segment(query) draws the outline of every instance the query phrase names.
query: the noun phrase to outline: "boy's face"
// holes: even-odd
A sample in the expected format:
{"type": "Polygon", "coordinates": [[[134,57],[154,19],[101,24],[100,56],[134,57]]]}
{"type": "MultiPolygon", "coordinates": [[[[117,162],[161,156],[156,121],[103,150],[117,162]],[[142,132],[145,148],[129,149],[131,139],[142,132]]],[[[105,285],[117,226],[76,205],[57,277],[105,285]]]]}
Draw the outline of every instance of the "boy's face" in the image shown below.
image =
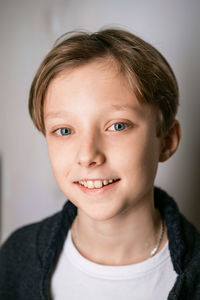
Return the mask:
{"type": "Polygon", "coordinates": [[[153,185],[161,149],[161,139],[156,136],[157,112],[155,108],[145,104],[141,105],[129,88],[123,76],[117,72],[117,68],[109,63],[93,62],[72,70],[68,70],[53,80],[48,89],[44,106],[44,119],[46,131],[46,137],[51,164],[58,184],[63,193],[77,206],[82,213],[95,220],[107,220],[121,215],[126,212],[130,213],[139,208],[143,207],[152,197],[153,185]],[[106,185],[108,179],[119,179],[116,182],[103,187],[90,189],[77,183],[97,180],[96,185],[101,186],[103,179],[106,185]]]}

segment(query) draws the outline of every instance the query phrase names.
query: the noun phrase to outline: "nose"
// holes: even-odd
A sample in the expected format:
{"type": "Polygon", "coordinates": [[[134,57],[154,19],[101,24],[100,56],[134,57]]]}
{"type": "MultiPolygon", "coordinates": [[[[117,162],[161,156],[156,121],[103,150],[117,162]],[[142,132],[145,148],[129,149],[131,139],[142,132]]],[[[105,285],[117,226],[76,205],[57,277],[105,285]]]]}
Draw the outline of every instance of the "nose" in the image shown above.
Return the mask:
{"type": "Polygon", "coordinates": [[[91,136],[85,136],[83,137],[80,145],[79,150],[77,154],[77,162],[80,166],[85,167],[89,167],[98,166],[104,163],[106,158],[105,159],[105,154],[104,154],[102,142],[99,136],[93,136],[89,135],[91,136]]]}

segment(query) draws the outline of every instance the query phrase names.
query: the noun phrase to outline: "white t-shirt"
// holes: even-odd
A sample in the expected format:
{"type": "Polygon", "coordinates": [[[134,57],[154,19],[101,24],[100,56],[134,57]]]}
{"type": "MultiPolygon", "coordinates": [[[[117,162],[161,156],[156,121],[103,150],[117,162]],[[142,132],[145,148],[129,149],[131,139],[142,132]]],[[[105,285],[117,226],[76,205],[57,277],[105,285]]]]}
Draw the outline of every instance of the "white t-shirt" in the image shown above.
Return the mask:
{"type": "Polygon", "coordinates": [[[82,256],[75,247],[71,238],[71,231],[69,231],[60,257],[52,278],[51,285],[52,300],[109,300],[162,300],[166,300],[169,293],[175,282],[177,275],[173,269],[168,247],[168,242],[160,252],[153,257],[146,260],[140,263],[122,266],[107,266],[94,263],[82,256]]]}

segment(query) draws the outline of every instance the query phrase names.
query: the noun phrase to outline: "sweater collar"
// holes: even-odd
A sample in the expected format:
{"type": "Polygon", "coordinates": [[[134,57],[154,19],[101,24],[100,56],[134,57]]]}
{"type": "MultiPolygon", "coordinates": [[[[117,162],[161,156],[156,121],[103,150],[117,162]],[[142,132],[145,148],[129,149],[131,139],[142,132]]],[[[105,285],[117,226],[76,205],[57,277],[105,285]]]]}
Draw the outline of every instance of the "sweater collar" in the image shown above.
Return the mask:
{"type": "MultiPolygon", "coordinates": [[[[68,200],[64,206],[62,211],[58,214],[53,227],[51,231],[51,236],[50,236],[43,252],[42,259],[43,271],[43,277],[41,283],[41,287],[43,299],[48,299],[49,290],[50,282],[51,275],[58,259],[61,251],[62,250],[67,233],[71,226],[77,214],[77,208],[72,202],[68,200]]],[[[183,234],[181,230],[181,216],[178,209],[177,205],[173,199],[167,193],[160,189],[155,187],[154,192],[154,196],[155,206],[160,212],[166,223],[168,239],[169,239],[169,248],[172,261],[175,271],[180,275],[182,272],[182,261],[185,250],[185,246],[184,241],[183,234]]]]}
{"type": "Polygon", "coordinates": [[[155,207],[158,208],[161,214],[165,221],[167,229],[167,233],[169,242],[169,247],[171,259],[175,270],[179,275],[182,273],[182,264],[183,258],[185,251],[185,245],[184,240],[181,223],[181,215],[179,211],[178,207],[175,201],[167,193],[162,190],[158,188],[154,188],[154,197],[155,207]]]}

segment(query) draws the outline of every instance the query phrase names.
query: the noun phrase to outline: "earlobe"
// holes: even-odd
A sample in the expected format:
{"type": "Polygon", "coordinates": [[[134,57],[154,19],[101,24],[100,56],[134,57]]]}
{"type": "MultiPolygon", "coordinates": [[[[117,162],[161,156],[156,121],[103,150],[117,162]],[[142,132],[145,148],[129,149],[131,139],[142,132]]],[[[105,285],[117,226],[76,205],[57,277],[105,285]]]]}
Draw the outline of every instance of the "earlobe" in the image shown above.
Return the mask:
{"type": "Polygon", "coordinates": [[[180,123],[176,120],[174,120],[172,124],[163,136],[162,139],[162,144],[161,151],[159,159],[160,162],[163,162],[170,158],[176,151],[178,147],[180,141],[181,135],[181,130],[180,123]]]}

